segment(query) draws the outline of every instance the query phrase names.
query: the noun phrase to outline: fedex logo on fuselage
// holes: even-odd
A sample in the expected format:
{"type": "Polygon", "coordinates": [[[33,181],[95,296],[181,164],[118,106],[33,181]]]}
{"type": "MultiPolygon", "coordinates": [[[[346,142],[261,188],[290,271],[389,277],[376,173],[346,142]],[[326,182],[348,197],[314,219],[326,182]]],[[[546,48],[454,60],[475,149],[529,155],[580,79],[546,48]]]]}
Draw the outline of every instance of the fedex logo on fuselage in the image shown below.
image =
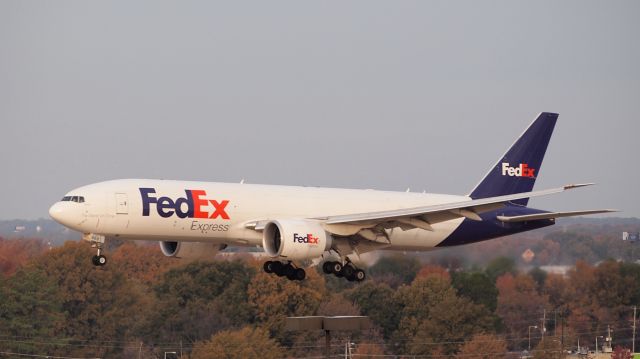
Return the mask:
{"type": "Polygon", "coordinates": [[[307,234],[304,236],[299,235],[298,233],[294,233],[293,236],[293,241],[299,243],[318,244],[319,244],[319,237],[313,236],[313,234],[307,234]]]}
{"type": "Polygon", "coordinates": [[[185,190],[186,197],[180,197],[175,200],[165,196],[157,198],[151,195],[156,193],[155,188],[139,188],[141,194],[142,204],[142,216],[150,216],[150,204],[155,204],[158,215],[164,218],[168,218],[175,215],[180,218],[193,218],[214,219],[219,218],[227,220],[231,219],[225,209],[230,200],[214,200],[206,198],[207,194],[205,190],[185,190]],[[212,212],[206,211],[210,207],[214,207],[212,212]]]}
{"type": "Polygon", "coordinates": [[[535,176],[535,169],[529,167],[528,164],[520,164],[516,167],[510,167],[510,163],[502,163],[502,175],[505,176],[525,177],[534,178],[535,176]]]}

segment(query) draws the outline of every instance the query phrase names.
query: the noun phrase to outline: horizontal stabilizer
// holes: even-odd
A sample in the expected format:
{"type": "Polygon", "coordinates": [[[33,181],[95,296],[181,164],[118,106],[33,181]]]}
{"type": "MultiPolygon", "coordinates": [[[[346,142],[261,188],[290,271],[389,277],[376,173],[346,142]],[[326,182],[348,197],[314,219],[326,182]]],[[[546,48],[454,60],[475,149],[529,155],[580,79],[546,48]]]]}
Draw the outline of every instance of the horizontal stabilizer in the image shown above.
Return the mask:
{"type": "Polygon", "coordinates": [[[566,217],[595,214],[617,212],[617,210],[607,209],[601,209],[599,210],[570,211],[568,212],[551,212],[535,214],[528,215],[514,216],[497,216],[498,220],[506,223],[530,221],[546,219],[553,219],[557,218],[566,217]]]}

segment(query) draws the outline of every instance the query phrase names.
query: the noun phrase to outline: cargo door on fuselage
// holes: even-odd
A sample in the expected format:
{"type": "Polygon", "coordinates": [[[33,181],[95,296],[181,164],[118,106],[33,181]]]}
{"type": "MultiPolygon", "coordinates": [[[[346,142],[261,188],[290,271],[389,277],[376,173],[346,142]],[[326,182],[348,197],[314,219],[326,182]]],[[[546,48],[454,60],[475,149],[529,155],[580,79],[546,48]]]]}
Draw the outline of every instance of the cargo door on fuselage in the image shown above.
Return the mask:
{"type": "Polygon", "coordinates": [[[125,193],[117,193],[115,194],[116,200],[116,214],[128,214],[128,201],[127,194],[125,193]]]}

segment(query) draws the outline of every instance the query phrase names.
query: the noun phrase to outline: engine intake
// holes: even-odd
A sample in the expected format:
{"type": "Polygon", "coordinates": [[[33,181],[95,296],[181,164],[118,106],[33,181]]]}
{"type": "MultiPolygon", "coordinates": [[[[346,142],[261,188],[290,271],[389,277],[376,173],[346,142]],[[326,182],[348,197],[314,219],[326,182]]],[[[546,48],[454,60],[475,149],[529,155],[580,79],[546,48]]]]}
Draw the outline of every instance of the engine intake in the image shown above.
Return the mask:
{"type": "Polygon", "coordinates": [[[273,258],[280,257],[292,260],[297,260],[310,259],[318,257],[331,248],[332,238],[318,222],[306,220],[273,220],[266,225],[263,231],[263,247],[268,255],[273,258]]]}
{"type": "Polygon", "coordinates": [[[227,246],[209,242],[187,242],[165,241],[159,242],[160,248],[163,254],[168,257],[195,259],[213,259],[217,253],[219,251],[225,248],[227,246]]]}

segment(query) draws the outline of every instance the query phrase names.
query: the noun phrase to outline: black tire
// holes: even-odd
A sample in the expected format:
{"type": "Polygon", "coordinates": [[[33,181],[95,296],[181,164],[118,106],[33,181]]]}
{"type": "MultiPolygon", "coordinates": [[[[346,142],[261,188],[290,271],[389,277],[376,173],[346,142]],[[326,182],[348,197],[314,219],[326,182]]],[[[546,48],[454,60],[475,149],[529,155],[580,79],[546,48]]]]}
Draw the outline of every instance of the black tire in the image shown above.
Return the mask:
{"type": "Polygon", "coordinates": [[[289,262],[288,264],[284,265],[284,273],[287,277],[288,279],[293,280],[294,277],[295,279],[295,272],[296,268],[292,266],[289,262]]]}
{"type": "Polygon", "coordinates": [[[272,264],[273,274],[274,272],[277,276],[281,277],[285,275],[284,268],[285,270],[285,265],[281,262],[277,261],[273,261],[272,264]]]}
{"type": "Polygon", "coordinates": [[[358,268],[355,272],[354,276],[356,281],[361,282],[365,280],[366,278],[366,274],[363,270],[359,269],[358,268]]]}
{"type": "Polygon", "coordinates": [[[273,262],[271,261],[267,261],[263,264],[263,268],[264,272],[265,272],[270,274],[274,272],[273,269],[273,262]]]}
{"type": "Polygon", "coordinates": [[[101,264],[98,261],[98,256],[96,255],[95,254],[92,258],[92,262],[94,266],[98,266],[101,264]]]}
{"type": "Polygon", "coordinates": [[[99,266],[103,266],[106,265],[107,261],[107,259],[104,255],[100,255],[98,256],[97,257],[97,262],[99,266]]]}
{"type": "Polygon", "coordinates": [[[305,270],[301,268],[296,268],[294,274],[295,280],[301,281],[305,279],[306,278],[306,274],[305,270]]]}
{"type": "Polygon", "coordinates": [[[349,280],[354,277],[355,269],[350,265],[345,265],[342,269],[341,273],[342,275],[343,276],[349,280]]]}
{"type": "Polygon", "coordinates": [[[331,273],[333,273],[337,275],[343,270],[343,267],[341,263],[339,262],[331,262],[331,273]]]}
{"type": "Polygon", "coordinates": [[[325,262],[324,263],[322,269],[325,274],[332,274],[332,268],[333,262],[329,261],[325,262]]]}

